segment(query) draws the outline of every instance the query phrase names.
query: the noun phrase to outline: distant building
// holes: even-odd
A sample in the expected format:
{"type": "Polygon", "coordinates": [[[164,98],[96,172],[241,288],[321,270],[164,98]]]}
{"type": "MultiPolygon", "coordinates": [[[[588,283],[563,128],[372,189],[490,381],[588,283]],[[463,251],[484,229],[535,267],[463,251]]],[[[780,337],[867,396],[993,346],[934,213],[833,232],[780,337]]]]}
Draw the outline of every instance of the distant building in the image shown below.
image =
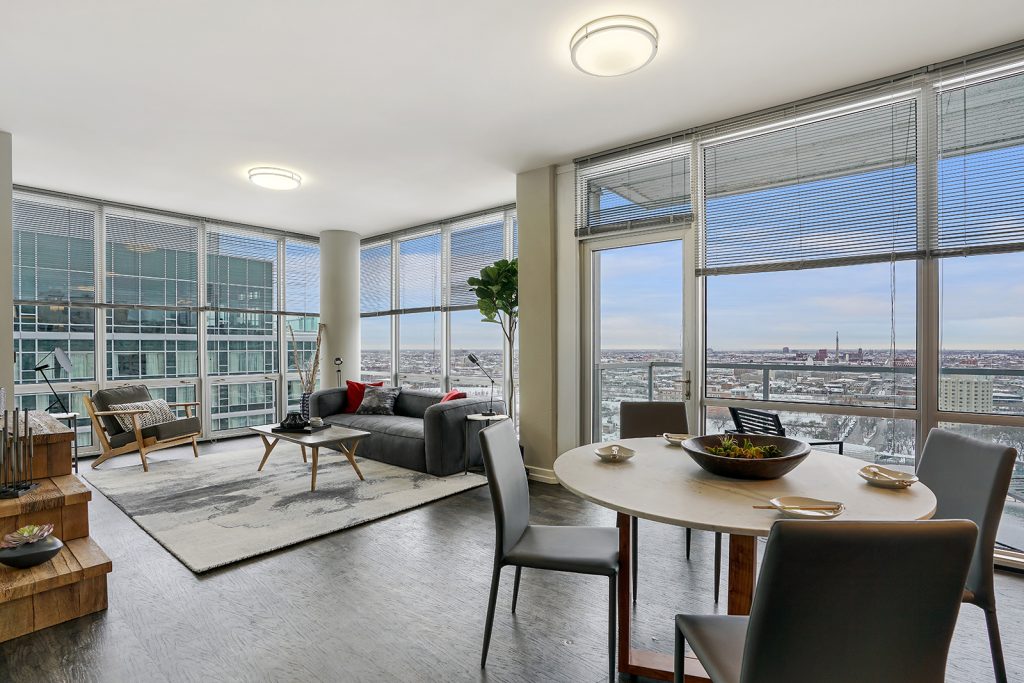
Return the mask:
{"type": "Polygon", "coordinates": [[[786,346],[785,345],[782,349],[782,353],[785,354],[789,354],[790,352],[790,347],[786,346]]]}
{"type": "Polygon", "coordinates": [[[987,413],[993,411],[993,377],[986,375],[957,375],[944,374],[940,377],[939,388],[939,406],[941,410],[960,412],[968,412],[987,413]]]}
{"type": "Polygon", "coordinates": [[[828,356],[828,349],[819,349],[814,356],[814,360],[819,362],[823,362],[827,360],[828,356]]]}

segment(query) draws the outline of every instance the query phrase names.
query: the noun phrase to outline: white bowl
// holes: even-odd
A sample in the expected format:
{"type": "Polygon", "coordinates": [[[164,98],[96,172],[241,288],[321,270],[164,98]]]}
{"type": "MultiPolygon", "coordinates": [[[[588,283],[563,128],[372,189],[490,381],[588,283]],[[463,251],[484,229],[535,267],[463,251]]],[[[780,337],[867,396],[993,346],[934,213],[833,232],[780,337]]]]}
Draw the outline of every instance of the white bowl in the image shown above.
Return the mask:
{"type": "Polygon", "coordinates": [[[894,489],[904,489],[908,488],[913,484],[919,481],[918,477],[912,474],[875,465],[869,465],[862,468],[858,471],[859,476],[871,485],[883,488],[894,489]]]}
{"type": "Polygon", "coordinates": [[[819,519],[830,519],[841,515],[846,507],[839,501],[828,501],[806,497],[796,496],[781,496],[783,497],[772,498],[769,502],[784,516],[794,518],[819,519]],[[831,506],[836,506],[834,510],[822,510],[798,509],[802,507],[831,506]]]}
{"type": "Polygon", "coordinates": [[[690,438],[690,434],[682,434],[664,433],[662,436],[668,443],[674,446],[681,447],[683,442],[690,438]]]}
{"type": "Polygon", "coordinates": [[[618,463],[627,460],[635,455],[635,451],[627,447],[617,444],[609,444],[595,449],[595,452],[602,461],[610,463],[618,463]]]}

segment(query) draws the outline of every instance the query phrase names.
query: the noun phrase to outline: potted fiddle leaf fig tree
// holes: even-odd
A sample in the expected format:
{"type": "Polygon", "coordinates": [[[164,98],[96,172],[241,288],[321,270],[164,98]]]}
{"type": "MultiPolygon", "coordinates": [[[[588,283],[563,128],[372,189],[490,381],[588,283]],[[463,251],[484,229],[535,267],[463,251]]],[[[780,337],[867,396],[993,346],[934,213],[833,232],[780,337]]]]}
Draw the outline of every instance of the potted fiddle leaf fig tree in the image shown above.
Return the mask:
{"type": "Polygon", "coordinates": [[[482,322],[500,324],[507,346],[508,352],[505,356],[505,375],[509,380],[509,395],[506,402],[510,417],[515,421],[515,385],[513,369],[514,363],[515,338],[518,325],[518,259],[514,258],[510,260],[502,259],[482,269],[479,277],[469,277],[467,282],[477,298],[477,307],[483,317],[482,322]]]}

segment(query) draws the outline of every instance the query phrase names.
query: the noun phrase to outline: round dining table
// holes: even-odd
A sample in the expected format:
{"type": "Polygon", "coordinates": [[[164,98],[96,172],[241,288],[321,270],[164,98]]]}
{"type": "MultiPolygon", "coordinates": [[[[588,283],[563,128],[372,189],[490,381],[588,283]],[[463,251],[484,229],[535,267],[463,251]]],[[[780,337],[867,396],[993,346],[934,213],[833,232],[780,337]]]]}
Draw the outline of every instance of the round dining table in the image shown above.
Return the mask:
{"type": "MultiPolygon", "coordinates": [[[[783,516],[775,509],[755,509],[777,496],[803,496],[844,503],[845,509],[835,520],[926,520],[935,513],[936,496],[921,482],[901,491],[871,486],[856,473],[868,463],[857,459],[814,449],[800,465],[778,480],[739,480],[712,475],[698,466],[681,447],[671,445],[661,437],[619,440],[615,442],[636,451],[632,458],[615,464],[602,461],[595,453],[596,443],[563,452],[554,462],[554,471],[562,486],[582,498],[616,511],[619,536],[618,628],[619,672],[672,681],[672,655],[632,649],[630,637],[632,606],[630,587],[631,567],[631,517],[696,529],[729,534],[727,583],[729,615],[749,615],[754,590],[756,567],[756,538],[767,536],[773,523],[783,516]]],[[[828,524],[832,520],[822,519],[817,523],[828,524]]]]}

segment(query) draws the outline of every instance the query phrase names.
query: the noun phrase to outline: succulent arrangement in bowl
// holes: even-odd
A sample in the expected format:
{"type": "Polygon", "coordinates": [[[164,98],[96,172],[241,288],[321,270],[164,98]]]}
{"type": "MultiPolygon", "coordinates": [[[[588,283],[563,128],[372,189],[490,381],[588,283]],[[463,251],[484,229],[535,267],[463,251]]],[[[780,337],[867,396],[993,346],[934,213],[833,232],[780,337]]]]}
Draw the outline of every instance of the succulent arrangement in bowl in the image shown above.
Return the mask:
{"type": "Polygon", "coordinates": [[[0,543],[0,563],[15,568],[25,568],[32,567],[47,561],[57,554],[63,546],[62,542],[52,534],[53,530],[53,523],[42,525],[26,525],[4,536],[0,543]]]}

